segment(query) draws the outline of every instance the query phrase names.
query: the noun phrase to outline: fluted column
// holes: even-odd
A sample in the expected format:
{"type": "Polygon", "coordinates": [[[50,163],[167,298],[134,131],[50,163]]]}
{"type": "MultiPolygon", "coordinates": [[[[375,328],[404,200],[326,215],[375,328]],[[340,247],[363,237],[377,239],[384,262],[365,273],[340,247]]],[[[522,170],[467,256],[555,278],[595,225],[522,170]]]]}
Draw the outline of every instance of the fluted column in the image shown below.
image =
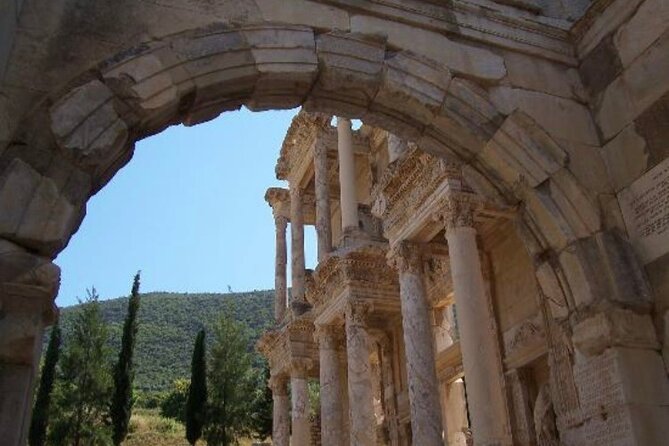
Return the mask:
{"type": "Polygon", "coordinates": [[[272,391],[273,399],[273,416],[272,439],[272,444],[276,446],[289,446],[290,438],[290,401],[288,395],[287,378],[284,376],[278,376],[270,378],[270,387],[272,391]]]}
{"type": "Polygon", "coordinates": [[[302,191],[298,184],[291,184],[290,187],[291,239],[291,266],[292,288],[292,302],[303,302],[305,298],[305,264],[304,241],[303,211],[302,206],[302,191]]]}
{"type": "Polygon", "coordinates": [[[440,402],[439,401],[439,384],[436,372],[433,335],[430,314],[430,308],[423,280],[423,267],[420,246],[401,240],[391,255],[391,261],[399,271],[400,295],[403,331],[407,363],[408,386],[411,416],[412,436],[414,444],[428,446],[443,445],[442,437],[443,433],[440,402]]]}
{"type": "Polygon", "coordinates": [[[356,302],[350,302],[346,312],[346,334],[348,374],[350,446],[376,446],[376,433],[373,401],[372,370],[370,360],[370,342],[366,324],[366,316],[368,309],[366,305],[356,302]]]}
{"type": "Polygon", "coordinates": [[[340,203],[342,222],[342,232],[349,230],[358,228],[358,216],[356,186],[355,175],[356,177],[352,135],[351,121],[347,118],[337,117],[338,143],[339,169],[340,193],[340,203]]]}
{"type": "Polygon", "coordinates": [[[508,429],[508,417],[505,405],[501,367],[495,330],[494,316],[487,298],[476,239],[476,231],[474,227],[474,204],[466,196],[451,198],[444,214],[454,292],[457,309],[460,340],[467,391],[467,399],[474,441],[477,446],[510,445],[511,441],[508,429]]]}
{"type": "Polygon", "coordinates": [[[319,347],[321,422],[321,445],[326,446],[344,446],[344,434],[342,394],[345,390],[342,385],[342,379],[339,358],[339,347],[343,340],[341,336],[333,326],[318,326],[316,336],[319,347]]]}
{"type": "Polygon", "coordinates": [[[308,360],[293,360],[291,367],[291,397],[292,409],[291,413],[292,417],[292,437],[291,446],[310,446],[311,440],[311,430],[309,413],[308,377],[307,373],[310,365],[308,360]]]}
{"type": "Polygon", "coordinates": [[[286,240],[287,218],[282,216],[275,216],[276,244],[275,271],[275,318],[276,322],[280,322],[284,319],[285,311],[287,304],[287,255],[286,240]]]}
{"type": "Polygon", "coordinates": [[[332,248],[331,217],[328,175],[327,146],[318,140],[314,149],[315,194],[316,198],[316,226],[318,241],[318,261],[323,261],[332,248]]]}

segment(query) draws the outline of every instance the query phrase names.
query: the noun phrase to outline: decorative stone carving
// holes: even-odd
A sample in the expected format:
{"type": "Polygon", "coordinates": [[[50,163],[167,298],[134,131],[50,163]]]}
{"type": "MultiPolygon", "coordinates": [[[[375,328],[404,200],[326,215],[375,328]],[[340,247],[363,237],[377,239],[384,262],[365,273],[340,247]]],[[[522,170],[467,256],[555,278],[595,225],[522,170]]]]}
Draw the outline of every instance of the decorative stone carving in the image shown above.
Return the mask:
{"type": "Polygon", "coordinates": [[[505,358],[505,363],[510,367],[519,367],[534,359],[546,351],[546,339],[545,332],[543,328],[543,319],[540,314],[533,318],[526,320],[506,331],[503,335],[505,358]]]}
{"type": "Polygon", "coordinates": [[[418,244],[409,242],[404,240],[397,243],[394,247],[388,254],[389,264],[395,268],[401,273],[407,272],[413,274],[422,274],[424,269],[423,266],[423,260],[422,247],[418,244]]]}

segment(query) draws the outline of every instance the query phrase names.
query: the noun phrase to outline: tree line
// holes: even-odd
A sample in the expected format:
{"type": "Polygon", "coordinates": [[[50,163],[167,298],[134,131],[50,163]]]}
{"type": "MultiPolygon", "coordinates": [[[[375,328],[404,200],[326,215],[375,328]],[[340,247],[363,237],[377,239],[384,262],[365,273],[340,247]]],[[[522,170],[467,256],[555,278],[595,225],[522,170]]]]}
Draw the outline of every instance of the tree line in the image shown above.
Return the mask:
{"type": "MultiPolygon", "coordinates": [[[[133,387],[135,368],[133,359],[138,327],[140,273],[135,275],[124,322],[120,348],[116,361],[111,364],[107,325],[103,320],[95,289],[88,291],[88,296],[74,317],[66,340],[57,322],[52,330],[44,360],[29,433],[30,446],[54,445],[96,446],[101,445],[119,445],[127,438],[133,407],[137,400],[133,387]]],[[[253,367],[256,362],[248,350],[249,334],[245,326],[232,318],[228,309],[224,309],[213,332],[213,342],[207,355],[204,328],[196,337],[191,364],[191,380],[179,379],[180,392],[173,392],[161,403],[161,413],[184,423],[186,427],[186,438],[191,445],[203,436],[210,446],[235,444],[241,436],[253,436],[259,439],[267,438],[271,432],[271,394],[267,388],[267,367],[253,367]]]]}

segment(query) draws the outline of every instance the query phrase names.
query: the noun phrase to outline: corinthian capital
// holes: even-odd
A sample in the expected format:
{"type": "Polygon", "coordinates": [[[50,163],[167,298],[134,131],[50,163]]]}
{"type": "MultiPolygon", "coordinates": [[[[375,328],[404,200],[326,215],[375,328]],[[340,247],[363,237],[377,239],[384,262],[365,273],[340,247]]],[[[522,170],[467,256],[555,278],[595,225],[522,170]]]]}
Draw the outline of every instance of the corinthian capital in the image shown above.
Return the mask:
{"type": "Polygon", "coordinates": [[[407,272],[414,274],[421,274],[423,271],[423,252],[422,245],[404,240],[396,244],[392,250],[388,254],[388,262],[390,266],[397,269],[400,273],[407,272]]]}
{"type": "Polygon", "coordinates": [[[461,227],[474,227],[474,220],[476,212],[482,207],[482,201],[478,196],[468,193],[457,193],[455,194],[449,194],[442,204],[441,208],[437,213],[436,218],[444,223],[446,230],[461,227]]]}
{"type": "Polygon", "coordinates": [[[311,358],[303,357],[295,357],[291,359],[290,367],[291,371],[291,375],[295,377],[306,377],[313,366],[313,362],[311,358]]]}
{"type": "Polygon", "coordinates": [[[317,325],[314,334],[314,339],[319,345],[321,349],[329,349],[338,350],[342,348],[345,342],[344,334],[342,329],[333,325],[317,325]]]}
{"type": "Polygon", "coordinates": [[[364,302],[356,301],[352,301],[347,305],[346,312],[346,323],[359,326],[367,326],[367,316],[371,308],[369,304],[364,302]]]}
{"type": "Polygon", "coordinates": [[[268,386],[272,391],[273,394],[277,396],[282,395],[280,396],[285,396],[288,394],[287,383],[288,381],[286,376],[282,375],[274,375],[269,378],[268,386]]]}

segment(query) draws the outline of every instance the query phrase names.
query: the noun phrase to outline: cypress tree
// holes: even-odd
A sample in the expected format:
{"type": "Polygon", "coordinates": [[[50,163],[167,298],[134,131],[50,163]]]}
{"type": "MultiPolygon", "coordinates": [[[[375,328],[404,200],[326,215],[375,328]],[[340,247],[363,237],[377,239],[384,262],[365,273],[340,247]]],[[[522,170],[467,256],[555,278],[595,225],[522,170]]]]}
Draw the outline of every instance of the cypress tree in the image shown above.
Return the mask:
{"type": "Polygon", "coordinates": [[[29,446],[41,446],[45,444],[48,421],[49,409],[57,364],[59,356],[61,340],[61,332],[57,321],[52,330],[45,357],[45,361],[42,370],[38,392],[35,401],[29,433],[29,446]]]}
{"type": "Polygon", "coordinates": [[[133,383],[134,377],[133,356],[137,331],[137,316],[140,304],[139,288],[140,284],[140,271],[135,276],[128,304],[128,311],[124,323],[121,346],[117,363],[114,369],[114,392],[111,404],[110,413],[113,430],[113,441],[116,446],[120,445],[127,435],[133,404],[133,383]]]}
{"type": "Polygon", "coordinates": [[[88,299],[78,307],[64,338],[64,348],[59,361],[58,372],[50,412],[50,423],[47,443],[51,446],[78,446],[107,444],[111,442],[111,432],[108,419],[110,398],[112,394],[112,378],[109,368],[108,332],[99,306],[97,293],[94,288],[88,292],[88,299]]]}
{"type": "Polygon", "coordinates": [[[205,347],[205,332],[203,328],[197,335],[193,352],[191,368],[191,382],[188,396],[186,404],[186,438],[191,445],[195,444],[202,434],[205,418],[207,395],[206,372],[205,347]]]}

